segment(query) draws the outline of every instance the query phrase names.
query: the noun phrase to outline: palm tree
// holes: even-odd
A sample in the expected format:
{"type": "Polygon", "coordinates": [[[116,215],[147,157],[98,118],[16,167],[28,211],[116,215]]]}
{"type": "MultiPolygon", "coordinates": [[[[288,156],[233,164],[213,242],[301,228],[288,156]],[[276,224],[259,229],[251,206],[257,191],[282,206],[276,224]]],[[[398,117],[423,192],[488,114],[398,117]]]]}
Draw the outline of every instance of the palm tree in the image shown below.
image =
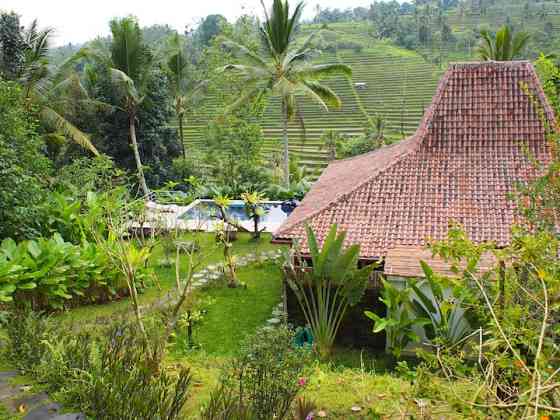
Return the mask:
{"type": "Polygon", "coordinates": [[[324,131],[320,138],[321,142],[320,147],[319,145],[319,150],[323,150],[326,149],[328,153],[328,160],[331,161],[336,159],[336,151],[338,142],[341,138],[340,134],[336,131],[332,129],[329,129],[324,131]]]}
{"type": "Polygon", "coordinates": [[[169,40],[169,53],[166,65],[167,65],[174,105],[175,112],[178,122],[178,134],[181,142],[183,157],[186,160],[186,150],[184,140],[184,121],[189,103],[194,100],[195,96],[206,86],[206,82],[204,81],[189,86],[187,80],[187,67],[188,63],[185,50],[183,39],[177,32],[169,40]]]}
{"type": "Polygon", "coordinates": [[[77,105],[88,105],[94,103],[90,99],[82,85],[79,77],[74,69],[77,56],[72,57],[57,67],[51,66],[49,60],[50,40],[53,34],[52,28],[40,29],[35,19],[23,33],[24,45],[24,62],[17,79],[22,88],[28,104],[36,106],[42,123],[56,134],[72,140],[95,155],[100,154],[91,142],[89,136],[80,130],[66,118],[70,110],[77,105]]]}
{"type": "Polygon", "coordinates": [[[500,28],[495,37],[487,30],[481,30],[481,44],[478,49],[478,53],[482,60],[487,61],[510,61],[518,57],[526,46],[530,36],[527,32],[518,32],[513,36],[512,31],[508,25],[505,25],[500,28]]]}
{"type": "Polygon", "coordinates": [[[296,95],[304,95],[315,101],[327,111],[331,107],[340,108],[341,100],[333,90],[319,82],[323,77],[339,74],[350,76],[352,70],[345,64],[331,64],[313,65],[309,61],[314,50],[310,46],[316,33],[311,34],[307,40],[298,47],[294,41],[304,4],[299,2],[291,15],[288,0],[274,0],[272,10],[269,16],[264,3],[260,0],[265,12],[266,20],[260,29],[261,55],[229,39],[223,39],[223,45],[243,60],[245,64],[228,64],[222,70],[233,72],[241,77],[245,92],[225,110],[229,112],[254,99],[270,94],[280,96],[283,125],[283,174],[285,185],[290,186],[289,160],[288,123],[298,113],[296,95]]]}
{"type": "Polygon", "coordinates": [[[126,113],[128,118],[129,134],[132,149],[137,169],[137,174],[140,187],[145,197],[149,197],[150,191],[146,182],[138,146],[136,134],[136,121],[139,108],[145,97],[145,93],[154,63],[154,58],[150,49],[143,41],[142,33],[136,18],[130,16],[123,18],[111,20],[110,27],[112,38],[108,50],[99,45],[91,49],[84,49],[82,54],[94,60],[107,70],[116,94],[121,103],[120,109],[126,113]]]}

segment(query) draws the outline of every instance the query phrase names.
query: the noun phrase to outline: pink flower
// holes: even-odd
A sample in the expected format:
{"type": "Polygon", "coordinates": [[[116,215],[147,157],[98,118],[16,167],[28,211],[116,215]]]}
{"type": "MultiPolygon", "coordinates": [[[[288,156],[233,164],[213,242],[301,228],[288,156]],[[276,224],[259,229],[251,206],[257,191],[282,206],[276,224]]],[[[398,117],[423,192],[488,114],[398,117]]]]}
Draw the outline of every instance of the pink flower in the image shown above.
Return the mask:
{"type": "Polygon", "coordinates": [[[300,378],[299,378],[298,382],[299,386],[305,386],[307,382],[306,378],[302,377],[300,378]]]}

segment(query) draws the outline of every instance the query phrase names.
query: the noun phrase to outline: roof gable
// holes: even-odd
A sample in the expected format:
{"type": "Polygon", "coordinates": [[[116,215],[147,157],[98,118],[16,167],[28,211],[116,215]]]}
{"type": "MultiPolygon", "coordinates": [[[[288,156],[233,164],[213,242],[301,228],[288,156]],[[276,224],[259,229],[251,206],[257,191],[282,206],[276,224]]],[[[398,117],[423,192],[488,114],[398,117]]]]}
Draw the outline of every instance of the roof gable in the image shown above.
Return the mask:
{"type": "Polygon", "coordinates": [[[304,225],[309,222],[321,241],[333,222],[347,232],[347,243],[360,243],[364,259],[385,256],[388,250],[400,246],[424,246],[429,240],[445,238],[450,222],[462,223],[474,241],[493,241],[500,245],[509,243],[510,229],[516,218],[514,204],[506,198],[518,182],[526,182],[537,175],[528,155],[545,164],[551,160],[546,137],[547,125],[555,126],[554,114],[546,99],[532,65],[524,62],[453,63],[440,82],[437,92],[415,135],[401,142],[358,157],[331,163],[300,205],[275,234],[278,238],[305,239],[304,225]]]}

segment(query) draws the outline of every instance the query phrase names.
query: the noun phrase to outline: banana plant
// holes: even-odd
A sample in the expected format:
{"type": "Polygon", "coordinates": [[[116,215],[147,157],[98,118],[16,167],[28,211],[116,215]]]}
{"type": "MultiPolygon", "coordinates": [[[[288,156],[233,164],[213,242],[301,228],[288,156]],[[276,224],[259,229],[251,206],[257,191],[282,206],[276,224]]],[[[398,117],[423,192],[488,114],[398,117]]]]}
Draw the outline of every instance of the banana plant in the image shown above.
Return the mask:
{"type": "Polygon", "coordinates": [[[412,290],[407,287],[400,288],[394,285],[390,281],[383,280],[383,286],[380,301],[384,303],[387,315],[384,318],[370,311],[365,311],[365,315],[374,322],[373,333],[379,333],[385,330],[386,336],[387,349],[399,360],[403,351],[410,343],[420,341],[420,337],[416,334],[414,330],[416,326],[422,326],[430,322],[426,319],[417,317],[411,299],[412,290]]]}
{"type": "Polygon", "coordinates": [[[358,259],[360,251],[359,245],[352,245],[345,248],[346,232],[337,233],[336,223],[331,228],[321,247],[312,229],[306,225],[307,242],[312,261],[310,266],[306,265],[301,255],[289,259],[285,268],[287,282],[295,294],[313,334],[317,349],[321,357],[326,358],[331,354],[335,339],[348,307],[353,306],[360,301],[365,291],[370,274],[376,265],[369,265],[363,268],[358,269],[358,259]]]}

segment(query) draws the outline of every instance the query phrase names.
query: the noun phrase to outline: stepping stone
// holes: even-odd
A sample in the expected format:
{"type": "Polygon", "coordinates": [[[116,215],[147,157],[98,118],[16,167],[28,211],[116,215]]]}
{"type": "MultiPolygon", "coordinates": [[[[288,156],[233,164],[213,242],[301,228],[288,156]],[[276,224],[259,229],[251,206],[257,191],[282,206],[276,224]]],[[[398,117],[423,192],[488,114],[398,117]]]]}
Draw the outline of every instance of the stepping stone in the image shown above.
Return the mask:
{"type": "Polygon", "coordinates": [[[278,310],[274,310],[272,313],[273,316],[278,317],[283,316],[284,314],[283,312],[277,309],[278,310]]]}
{"type": "Polygon", "coordinates": [[[268,320],[267,323],[273,325],[277,325],[281,323],[281,320],[277,318],[272,318],[268,320]]]}
{"type": "Polygon", "coordinates": [[[27,407],[33,407],[45,402],[48,401],[48,396],[46,393],[42,392],[40,393],[31,395],[20,398],[14,401],[16,408],[22,404],[26,406],[27,407]]]}
{"type": "Polygon", "coordinates": [[[204,275],[204,274],[200,272],[199,273],[195,273],[193,276],[193,279],[199,279],[205,276],[204,275]]]}
{"type": "Polygon", "coordinates": [[[5,383],[1,385],[0,386],[0,401],[11,399],[16,397],[20,395],[21,393],[17,388],[9,384],[5,383]]]}
{"type": "Polygon", "coordinates": [[[86,420],[86,418],[84,414],[80,413],[70,413],[68,414],[57,415],[51,418],[51,420],[86,420]]]}
{"type": "Polygon", "coordinates": [[[56,416],[57,416],[61,409],[61,405],[54,403],[49,403],[32,409],[22,418],[25,420],[42,420],[51,419],[56,416]]]}
{"type": "Polygon", "coordinates": [[[18,375],[19,374],[15,371],[4,371],[0,372],[0,383],[5,382],[7,382],[7,380],[12,378],[18,375]]]}

